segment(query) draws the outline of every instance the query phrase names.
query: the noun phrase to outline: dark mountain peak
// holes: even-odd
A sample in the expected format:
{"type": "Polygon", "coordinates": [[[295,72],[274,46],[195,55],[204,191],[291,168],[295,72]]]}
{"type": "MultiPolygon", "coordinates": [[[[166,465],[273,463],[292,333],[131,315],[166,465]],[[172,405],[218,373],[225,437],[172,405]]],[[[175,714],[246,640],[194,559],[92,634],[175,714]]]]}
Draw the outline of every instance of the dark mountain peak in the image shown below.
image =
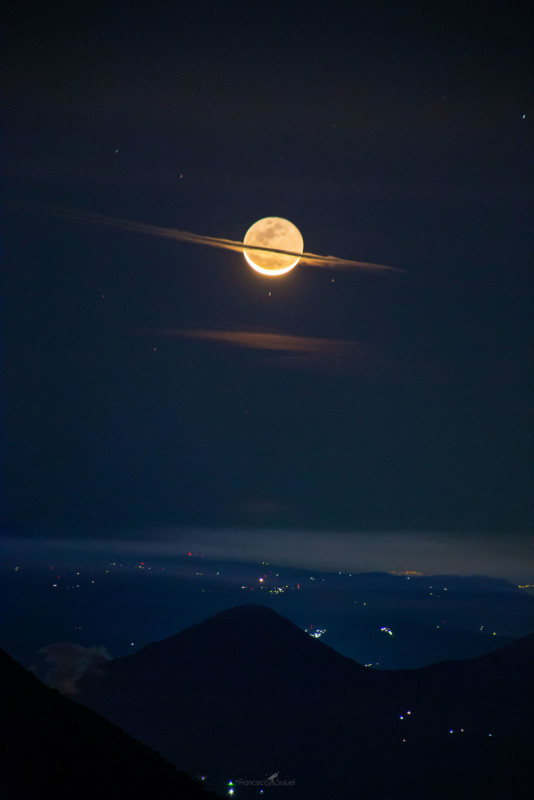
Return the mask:
{"type": "Polygon", "coordinates": [[[302,632],[300,628],[285,617],[267,606],[255,603],[246,603],[225,610],[214,615],[192,627],[191,629],[199,629],[203,631],[212,631],[218,628],[222,630],[225,628],[239,631],[243,633],[247,630],[252,631],[258,626],[261,631],[268,635],[291,629],[295,632],[302,632]]]}
{"type": "Polygon", "coordinates": [[[180,637],[189,631],[193,631],[212,636],[216,631],[232,635],[235,639],[236,635],[262,639],[281,637],[296,636],[302,641],[307,634],[287,618],[267,606],[259,604],[242,604],[220,612],[176,635],[180,637]]]}
{"type": "MultiPolygon", "coordinates": [[[[284,671],[287,675],[297,671],[305,674],[319,670],[349,673],[369,671],[351,659],[347,658],[308,634],[292,622],[275,611],[265,606],[257,604],[243,604],[218,613],[207,619],[179,633],[158,642],[146,646],[136,653],[119,660],[126,667],[147,670],[165,673],[170,669],[180,668],[181,673],[189,673],[193,664],[196,671],[199,664],[210,665],[210,674],[225,674],[230,670],[235,671],[237,661],[242,671],[246,667],[260,673],[284,671]]],[[[106,668],[113,668],[113,661],[106,668]]]]}
{"type": "Polygon", "coordinates": [[[247,625],[262,624],[285,626],[289,625],[294,629],[301,630],[285,617],[267,606],[257,603],[244,603],[214,614],[194,627],[210,625],[226,625],[243,624],[247,625]]]}
{"type": "Polygon", "coordinates": [[[296,733],[311,746],[318,731],[328,727],[344,727],[348,713],[345,707],[347,698],[364,714],[370,686],[375,684],[377,676],[355,662],[339,654],[276,612],[264,606],[252,604],[231,608],[164,640],[144,647],[138,653],[107,662],[80,680],[78,699],[116,722],[191,774],[205,774],[208,761],[212,774],[230,775],[238,769],[260,777],[270,768],[288,771],[291,767],[291,751],[296,733]],[[277,752],[270,752],[274,740],[277,752]]]}

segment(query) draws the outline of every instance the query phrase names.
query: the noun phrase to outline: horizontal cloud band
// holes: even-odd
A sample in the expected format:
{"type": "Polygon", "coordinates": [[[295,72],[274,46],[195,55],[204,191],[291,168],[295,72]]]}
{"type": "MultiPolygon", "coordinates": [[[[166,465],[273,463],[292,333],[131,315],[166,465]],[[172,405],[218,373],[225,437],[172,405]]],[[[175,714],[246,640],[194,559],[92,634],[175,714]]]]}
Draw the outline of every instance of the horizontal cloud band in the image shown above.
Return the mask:
{"type": "MultiPolygon", "coordinates": [[[[109,226],[137,233],[142,233],[189,243],[219,248],[242,253],[244,249],[243,242],[189,232],[177,229],[130,221],[108,216],[71,209],[18,206],[10,205],[21,210],[38,212],[75,220],[109,226]]],[[[306,252],[302,253],[261,246],[251,246],[247,244],[246,250],[273,252],[300,257],[300,263],[315,266],[331,268],[347,269],[354,268],[377,271],[388,271],[403,272],[393,267],[350,259],[341,258],[331,255],[324,256],[306,252]]]]}

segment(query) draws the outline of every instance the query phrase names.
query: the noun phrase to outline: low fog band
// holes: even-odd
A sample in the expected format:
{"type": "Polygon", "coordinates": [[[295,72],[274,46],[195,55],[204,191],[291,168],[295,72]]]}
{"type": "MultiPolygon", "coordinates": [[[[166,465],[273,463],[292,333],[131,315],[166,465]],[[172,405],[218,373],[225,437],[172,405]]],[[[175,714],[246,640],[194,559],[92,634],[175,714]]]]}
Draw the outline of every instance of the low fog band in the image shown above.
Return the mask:
{"type": "MultiPolygon", "coordinates": [[[[104,225],[138,233],[142,233],[189,243],[219,248],[242,253],[245,248],[243,242],[197,234],[173,228],[169,228],[143,223],[130,221],[98,214],[71,209],[18,206],[20,210],[27,210],[72,219],[83,222],[88,222],[104,225]]],[[[340,258],[331,255],[323,256],[305,252],[301,253],[274,248],[246,245],[246,251],[259,251],[274,252],[299,257],[302,263],[313,266],[344,269],[355,268],[377,271],[403,271],[393,267],[354,260],[340,258]]]]}

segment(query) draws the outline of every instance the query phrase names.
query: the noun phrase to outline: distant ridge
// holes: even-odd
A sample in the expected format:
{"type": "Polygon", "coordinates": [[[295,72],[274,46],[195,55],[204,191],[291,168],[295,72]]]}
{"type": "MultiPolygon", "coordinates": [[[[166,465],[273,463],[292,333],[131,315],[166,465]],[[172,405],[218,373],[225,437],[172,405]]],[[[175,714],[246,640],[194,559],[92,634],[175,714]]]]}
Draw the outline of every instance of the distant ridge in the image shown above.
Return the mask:
{"type": "Polygon", "coordinates": [[[224,611],[176,635],[147,646],[135,654],[108,662],[79,682],[80,699],[191,773],[208,772],[222,784],[227,778],[257,779],[276,771],[296,782],[291,788],[291,799],[332,797],[341,800],[359,796],[371,800],[419,798],[470,799],[480,796],[501,798],[521,789],[529,771],[530,751],[534,743],[531,724],[534,635],[485,656],[461,662],[446,662],[415,670],[377,671],[363,667],[317,640],[271,609],[258,605],[244,605],[224,611]]]}

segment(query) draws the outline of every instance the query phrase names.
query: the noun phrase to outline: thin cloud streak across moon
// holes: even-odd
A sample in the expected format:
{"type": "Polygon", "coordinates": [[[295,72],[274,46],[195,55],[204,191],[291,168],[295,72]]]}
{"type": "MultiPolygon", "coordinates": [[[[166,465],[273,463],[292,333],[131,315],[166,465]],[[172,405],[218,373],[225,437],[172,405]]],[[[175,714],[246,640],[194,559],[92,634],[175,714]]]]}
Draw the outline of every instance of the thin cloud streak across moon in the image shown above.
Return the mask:
{"type": "MultiPolygon", "coordinates": [[[[122,219],[73,209],[53,208],[49,209],[38,207],[16,206],[14,203],[11,207],[38,212],[71,219],[82,222],[88,222],[134,232],[171,239],[188,243],[201,245],[243,253],[245,243],[228,239],[203,235],[177,229],[130,221],[122,219]]],[[[324,256],[306,252],[301,253],[273,248],[247,245],[246,250],[271,252],[300,257],[300,264],[338,269],[346,269],[355,268],[376,271],[387,271],[402,272],[402,270],[389,266],[350,259],[341,258],[331,255],[324,256]]]]}

